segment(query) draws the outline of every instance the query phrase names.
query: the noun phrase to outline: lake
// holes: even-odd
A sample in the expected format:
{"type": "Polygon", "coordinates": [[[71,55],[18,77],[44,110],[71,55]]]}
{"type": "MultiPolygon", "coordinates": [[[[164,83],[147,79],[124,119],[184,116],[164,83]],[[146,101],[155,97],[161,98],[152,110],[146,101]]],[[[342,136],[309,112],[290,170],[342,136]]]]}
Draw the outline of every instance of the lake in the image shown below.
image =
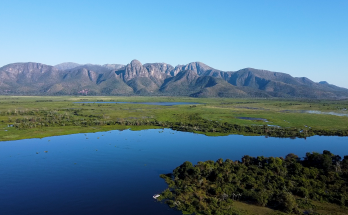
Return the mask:
{"type": "Polygon", "coordinates": [[[201,103],[187,102],[73,102],[76,103],[88,103],[105,104],[137,104],[154,105],[168,106],[181,105],[190,105],[199,104],[201,103]]]}
{"type": "Polygon", "coordinates": [[[348,155],[348,137],[325,137],[315,136],[303,139],[268,138],[257,136],[232,135],[219,137],[209,137],[204,135],[185,132],[180,132],[167,129],[150,129],[152,130],[134,131],[128,130],[69,135],[34,139],[0,142],[0,214],[115,214],[140,215],[150,214],[173,215],[182,213],[169,208],[166,204],[157,202],[152,197],[155,193],[159,193],[167,187],[164,181],[158,176],[163,173],[168,173],[187,160],[195,164],[199,161],[225,159],[240,160],[243,155],[258,156],[285,156],[289,153],[294,153],[302,157],[308,152],[328,150],[335,154],[348,155]]]}

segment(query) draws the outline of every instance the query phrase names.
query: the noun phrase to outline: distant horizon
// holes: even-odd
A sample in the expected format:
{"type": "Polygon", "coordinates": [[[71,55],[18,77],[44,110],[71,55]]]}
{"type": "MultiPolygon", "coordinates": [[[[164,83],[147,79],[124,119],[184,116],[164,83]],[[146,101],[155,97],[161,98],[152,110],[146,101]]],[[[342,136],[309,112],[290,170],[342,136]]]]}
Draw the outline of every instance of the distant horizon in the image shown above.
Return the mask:
{"type": "Polygon", "coordinates": [[[223,71],[236,71],[242,68],[254,68],[285,73],[297,77],[308,77],[315,82],[326,81],[332,84],[348,88],[348,28],[344,27],[348,21],[348,1],[339,1],[329,2],[324,0],[262,1],[257,0],[243,1],[233,1],[223,0],[218,2],[206,1],[184,1],[166,2],[158,0],[144,1],[140,0],[118,1],[70,1],[66,0],[54,1],[33,0],[29,1],[14,0],[2,2],[2,11],[0,15],[2,50],[0,54],[0,66],[18,62],[35,62],[54,65],[64,62],[84,62],[94,64],[114,63],[127,64],[133,59],[137,59],[141,62],[164,62],[174,66],[198,61],[223,71]]]}

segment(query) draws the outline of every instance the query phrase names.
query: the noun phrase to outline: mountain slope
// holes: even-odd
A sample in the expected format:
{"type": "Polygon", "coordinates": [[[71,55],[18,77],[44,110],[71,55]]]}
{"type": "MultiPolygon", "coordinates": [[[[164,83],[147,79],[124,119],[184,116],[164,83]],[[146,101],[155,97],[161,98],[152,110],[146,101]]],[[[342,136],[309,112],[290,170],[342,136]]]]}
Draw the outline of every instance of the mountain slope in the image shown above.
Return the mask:
{"type": "Polygon", "coordinates": [[[87,64],[72,69],[70,70],[66,70],[62,79],[60,83],[63,87],[62,91],[55,93],[64,94],[82,94],[87,92],[87,94],[92,95],[108,94],[115,95],[120,95],[124,94],[126,95],[133,94],[132,89],[125,83],[123,81],[114,71],[107,68],[108,67],[97,65],[87,64]]]}
{"type": "Polygon", "coordinates": [[[44,93],[45,89],[50,86],[60,81],[62,76],[62,72],[55,68],[51,66],[38,63],[33,63],[20,63],[10,64],[0,68],[0,91],[5,92],[11,92],[14,94],[18,93],[31,94],[37,94],[44,93]]]}
{"type": "Polygon", "coordinates": [[[348,93],[348,89],[324,85],[322,84],[316,83],[305,77],[300,78],[296,78],[284,73],[265,71],[267,70],[259,70],[251,68],[247,68],[234,72],[230,73],[229,72],[230,76],[225,76],[225,80],[231,84],[235,86],[242,86],[267,92],[269,95],[277,97],[297,97],[320,98],[333,98],[339,96],[343,96],[348,93]]]}
{"type": "Polygon", "coordinates": [[[188,94],[193,97],[256,97],[269,97],[267,94],[250,89],[245,89],[241,87],[237,87],[230,84],[223,79],[210,76],[199,76],[196,71],[190,70],[180,71],[177,75],[173,77],[168,79],[166,83],[160,88],[160,92],[170,95],[186,95],[188,94]]]}
{"type": "Polygon", "coordinates": [[[165,94],[181,95],[185,95],[193,93],[198,90],[199,90],[204,86],[202,86],[198,84],[197,86],[196,82],[199,77],[199,76],[195,71],[189,70],[184,70],[186,71],[181,71],[175,76],[167,79],[160,89],[160,93],[161,92],[165,94]]]}
{"type": "Polygon", "coordinates": [[[222,79],[209,76],[202,76],[204,77],[199,77],[196,81],[196,85],[201,87],[200,91],[197,92],[190,95],[190,96],[197,97],[248,97],[249,95],[244,91],[234,86],[229,84],[225,81],[222,79]]]}

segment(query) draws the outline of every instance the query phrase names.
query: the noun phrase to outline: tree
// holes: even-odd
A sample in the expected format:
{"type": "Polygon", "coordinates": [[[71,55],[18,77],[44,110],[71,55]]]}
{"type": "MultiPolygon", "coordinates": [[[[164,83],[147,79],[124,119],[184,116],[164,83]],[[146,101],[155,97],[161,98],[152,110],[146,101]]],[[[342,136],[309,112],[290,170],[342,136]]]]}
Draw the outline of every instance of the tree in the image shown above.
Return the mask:
{"type": "Polygon", "coordinates": [[[282,192],[278,197],[278,201],[280,208],[281,209],[286,212],[290,213],[297,210],[297,205],[295,197],[289,192],[282,192]]]}

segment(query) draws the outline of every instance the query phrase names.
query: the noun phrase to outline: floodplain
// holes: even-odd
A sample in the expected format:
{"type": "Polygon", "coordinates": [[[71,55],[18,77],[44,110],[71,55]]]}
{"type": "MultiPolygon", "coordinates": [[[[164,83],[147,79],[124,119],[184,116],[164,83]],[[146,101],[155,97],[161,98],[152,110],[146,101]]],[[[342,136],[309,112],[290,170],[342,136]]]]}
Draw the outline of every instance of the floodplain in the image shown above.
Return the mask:
{"type": "Polygon", "coordinates": [[[348,104],[348,100],[265,99],[202,98],[180,97],[113,97],[71,96],[42,97],[30,96],[0,96],[0,141],[33,138],[39,138],[51,136],[87,132],[105,131],[119,129],[126,129],[139,130],[151,128],[171,128],[175,130],[187,131],[217,136],[232,134],[258,135],[284,137],[289,137],[293,136],[302,137],[317,135],[325,135],[348,136],[348,104]],[[144,102],[150,102],[154,103],[163,102],[176,102],[199,103],[195,104],[167,106],[140,104],[144,102]],[[111,102],[133,102],[131,103],[109,103],[111,102]]]}
{"type": "MultiPolygon", "coordinates": [[[[154,192],[160,193],[167,187],[159,175],[169,173],[176,167],[185,161],[196,162],[221,158],[237,160],[243,155],[260,156],[285,156],[290,153],[295,153],[302,157],[308,152],[318,152],[329,150],[341,156],[347,155],[346,146],[346,138],[337,136],[348,136],[348,100],[256,99],[169,97],[111,97],[73,96],[40,97],[32,96],[0,96],[0,134],[2,162],[1,168],[3,189],[3,208],[6,213],[30,211],[34,213],[64,213],[55,202],[65,201],[68,195],[69,204],[84,199],[75,207],[77,211],[106,210],[138,214],[127,202],[135,201],[152,215],[152,211],[162,210],[164,214],[179,214],[180,212],[150,199],[154,192]],[[23,200],[21,195],[28,199],[34,196],[34,201],[27,201],[16,209],[5,205],[12,200],[23,200]],[[56,193],[55,200],[40,191],[42,186],[56,193]],[[94,177],[94,173],[103,174],[108,181],[105,185],[90,189],[91,185],[106,183],[104,178],[94,177]],[[103,201],[90,208],[94,199],[95,194],[103,201]],[[128,184],[127,191],[133,194],[125,197],[119,194],[125,192],[123,184],[128,184]],[[141,182],[137,181],[141,176],[146,176],[141,182]],[[85,193],[83,198],[77,193],[85,193]],[[317,135],[330,136],[332,137],[321,137],[317,135]],[[71,182],[76,188],[70,187],[71,182]],[[40,205],[47,205],[44,209],[40,205]],[[22,185],[28,186],[25,190],[22,185]],[[115,201],[110,200],[110,195],[115,201]]],[[[325,203],[312,199],[310,205],[301,205],[302,197],[296,197],[300,209],[315,214],[345,214],[347,206],[325,203]]],[[[244,201],[234,200],[233,207],[240,214],[284,214],[270,207],[261,207],[244,201]]]]}

